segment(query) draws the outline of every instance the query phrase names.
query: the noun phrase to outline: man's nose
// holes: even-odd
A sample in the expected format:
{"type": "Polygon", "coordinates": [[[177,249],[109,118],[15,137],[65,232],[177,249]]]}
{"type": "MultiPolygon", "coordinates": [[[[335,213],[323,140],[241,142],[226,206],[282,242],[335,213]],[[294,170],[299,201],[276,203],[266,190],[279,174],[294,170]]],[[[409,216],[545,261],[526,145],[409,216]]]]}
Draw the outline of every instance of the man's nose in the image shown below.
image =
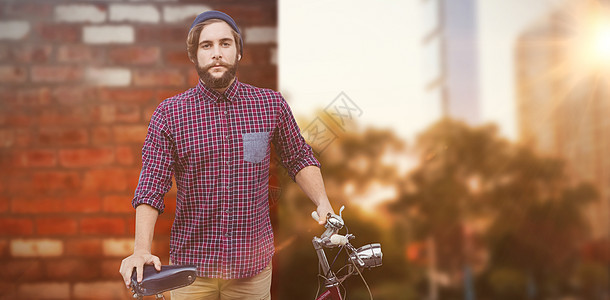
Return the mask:
{"type": "Polygon", "coordinates": [[[218,59],[222,58],[222,54],[221,49],[219,45],[214,45],[213,48],[212,56],[214,59],[218,59]]]}

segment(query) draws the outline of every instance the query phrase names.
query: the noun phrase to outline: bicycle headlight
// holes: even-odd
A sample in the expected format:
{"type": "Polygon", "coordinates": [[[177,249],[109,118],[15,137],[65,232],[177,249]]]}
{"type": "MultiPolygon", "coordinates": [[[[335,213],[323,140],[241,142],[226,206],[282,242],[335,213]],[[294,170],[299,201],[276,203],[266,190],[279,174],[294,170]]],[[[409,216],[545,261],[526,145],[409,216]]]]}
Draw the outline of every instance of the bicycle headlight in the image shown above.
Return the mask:
{"type": "Polygon", "coordinates": [[[368,244],[356,249],[356,251],[350,255],[349,259],[355,263],[355,264],[365,268],[370,268],[377,267],[382,265],[382,256],[381,245],[378,243],[374,243],[372,244],[368,244]],[[359,262],[358,257],[360,260],[359,262]]]}

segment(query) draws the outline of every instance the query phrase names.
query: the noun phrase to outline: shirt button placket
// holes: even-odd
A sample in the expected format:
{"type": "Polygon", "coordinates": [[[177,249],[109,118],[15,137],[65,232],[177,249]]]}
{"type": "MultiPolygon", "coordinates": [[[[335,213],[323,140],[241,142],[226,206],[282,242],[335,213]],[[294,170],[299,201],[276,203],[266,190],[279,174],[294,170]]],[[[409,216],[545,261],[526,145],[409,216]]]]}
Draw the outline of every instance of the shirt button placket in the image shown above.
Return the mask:
{"type": "MultiPolygon", "coordinates": [[[[222,111],[221,123],[222,127],[221,133],[223,156],[223,164],[221,167],[221,175],[222,189],[221,194],[222,199],[221,203],[222,219],[222,234],[225,240],[225,243],[228,243],[228,239],[230,236],[230,222],[231,216],[229,215],[230,191],[230,177],[231,159],[230,154],[229,123],[228,102],[225,101],[221,107],[222,111]]],[[[229,247],[227,244],[227,250],[229,247]]]]}

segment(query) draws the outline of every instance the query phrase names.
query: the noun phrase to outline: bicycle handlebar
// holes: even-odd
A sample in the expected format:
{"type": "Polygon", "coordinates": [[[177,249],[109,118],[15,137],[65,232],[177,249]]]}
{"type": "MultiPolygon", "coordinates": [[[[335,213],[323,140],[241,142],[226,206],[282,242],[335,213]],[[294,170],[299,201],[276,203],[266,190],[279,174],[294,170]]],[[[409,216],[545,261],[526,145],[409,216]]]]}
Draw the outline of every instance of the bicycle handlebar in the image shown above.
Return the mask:
{"type": "MultiPolygon", "coordinates": [[[[355,236],[349,234],[345,236],[336,233],[343,228],[344,224],[342,217],[342,211],[346,208],[343,205],[340,210],[340,215],[333,214],[329,212],[326,219],[326,225],[325,223],[326,230],[320,237],[320,241],[323,246],[326,247],[344,246],[349,243],[349,239],[351,239],[355,236]]],[[[311,213],[312,218],[318,222],[319,222],[320,218],[316,210],[311,213]]]]}

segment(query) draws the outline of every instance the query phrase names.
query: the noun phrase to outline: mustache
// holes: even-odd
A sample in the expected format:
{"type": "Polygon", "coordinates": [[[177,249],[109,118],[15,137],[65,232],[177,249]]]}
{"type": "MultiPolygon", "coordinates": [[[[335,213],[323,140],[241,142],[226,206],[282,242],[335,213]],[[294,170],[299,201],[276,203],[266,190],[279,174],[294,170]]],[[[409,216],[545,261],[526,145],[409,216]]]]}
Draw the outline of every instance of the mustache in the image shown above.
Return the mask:
{"type": "Polygon", "coordinates": [[[233,66],[232,64],[228,64],[223,62],[215,62],[217,63],[212,63],[204,66],[203,68],[206,72],[207,71],[213,67],[222,66],[228,69],[232,68],[233,66]]]}

